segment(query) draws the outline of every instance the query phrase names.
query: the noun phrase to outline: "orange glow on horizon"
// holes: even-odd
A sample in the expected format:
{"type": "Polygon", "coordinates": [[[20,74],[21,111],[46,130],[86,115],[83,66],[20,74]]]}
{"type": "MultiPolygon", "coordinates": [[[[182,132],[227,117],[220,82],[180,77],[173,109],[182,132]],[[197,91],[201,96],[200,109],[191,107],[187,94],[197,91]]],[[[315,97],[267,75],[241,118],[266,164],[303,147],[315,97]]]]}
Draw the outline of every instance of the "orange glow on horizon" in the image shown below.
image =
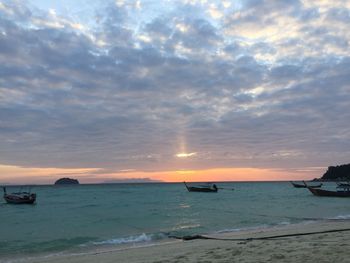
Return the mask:
{"type": "Polygon", "coordinates": [[[307,180],[312,179],[321,175],[324,168],[320,167],[314,167],[295,170],[274,169],[252,168],[222,168],[195,170],[154,171],[153,172],[141,171],[137,171],[133,169],[121,170],[117,172],[103,172],[103,169],[97,168],[78,168],[74,169],[54,168],[28,168],[13,166],[0,165],[0,183],[28,184],[33,183],[43,184],[52,183],[60,177],[70,177],[78,179],[82,183],[100,183],[108,181],[124,181],[130,179],[145,179],[149,181],[153,180],[167,182],[199,182],[238,181],[272,181],[295,180],[307,180]]]}
{"type": "Polygon", "coordinates": [[[211,181],[268,181],[291,180],[299,180],[312,179],[315,177],[308,175],[305,173],[298,173],[289,171],[285,171],[277,169],[246,168],[214,168],[216,169],[192,170],[187,170],[171,171],[164,173],[159,174],[155,173],[152,177],[167,182],[179,182],[186,181],[190,182],[211,181]]]}

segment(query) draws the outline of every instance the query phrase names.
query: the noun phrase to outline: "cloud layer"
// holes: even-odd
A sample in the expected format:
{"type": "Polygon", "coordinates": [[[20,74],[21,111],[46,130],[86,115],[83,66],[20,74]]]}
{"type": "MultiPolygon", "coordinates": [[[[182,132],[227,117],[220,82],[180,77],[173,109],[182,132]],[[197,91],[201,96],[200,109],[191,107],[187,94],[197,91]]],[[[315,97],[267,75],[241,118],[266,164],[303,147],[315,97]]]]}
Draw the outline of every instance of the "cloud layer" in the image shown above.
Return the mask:
{"type": "Polygon", "coordinates": [[[271,167],[286,168],[322,166],[349,162],[350,146],[349,114],[350,100],[350,62],[349,41],[350,5],[345,1],[217,1],[164,1],[117,1],[99,6],[88,19],[39,8],[22,1],[0,1],[0,164],[30,167],[95,168],[114,170],[131,169],[146,171],[155,171],[181,169],[202,169],[222,167],[271,167]],[[189,158],[177,158],[176,153],[197,153],[189,158]]]}

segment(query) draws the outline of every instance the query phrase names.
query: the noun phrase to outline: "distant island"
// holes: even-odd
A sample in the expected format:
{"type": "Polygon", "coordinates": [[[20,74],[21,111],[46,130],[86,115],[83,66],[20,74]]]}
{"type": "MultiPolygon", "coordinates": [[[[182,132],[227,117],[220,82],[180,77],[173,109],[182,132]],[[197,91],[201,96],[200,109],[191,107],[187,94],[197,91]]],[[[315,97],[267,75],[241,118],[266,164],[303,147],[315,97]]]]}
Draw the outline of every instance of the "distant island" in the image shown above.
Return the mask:
{"type": "Polygon", "coordinates": [[[320,180],[325,181],[350,181],[350,164],[342,164],[344,165],[333,166],[329,166],[326,172],[320,179],[320,180]]]}
{"type": "Polygon", "coordinates": [[[79,184],[79,181],[75,179],[67,178],[61,178],[59,179],[53,184],[58,185],[75,185],[79,184]]]}

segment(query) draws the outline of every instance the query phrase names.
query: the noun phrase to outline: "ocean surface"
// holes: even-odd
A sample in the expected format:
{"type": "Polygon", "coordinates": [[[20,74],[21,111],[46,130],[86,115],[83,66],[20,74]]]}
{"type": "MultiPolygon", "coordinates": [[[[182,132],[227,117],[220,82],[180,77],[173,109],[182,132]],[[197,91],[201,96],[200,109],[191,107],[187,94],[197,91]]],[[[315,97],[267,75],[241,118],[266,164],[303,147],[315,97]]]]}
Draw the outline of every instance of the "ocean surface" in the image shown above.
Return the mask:
{"type": "MultiPolygon", "coordinates": [[[[306,189],[293,188],[289,182],[245,183],[216,183],[220,187],[229,188],[215,193],[202,193],[188,192],[182,183],[176,184],[111,184],[67,186],[34,186],[31,191],[37,193],[37,203],[33,205],[10,205],[0,200],[0,262],[25,262],[26,258],[49,256],[65,253],[82,253],[107,247],[152,245],[158,242],[170,240],[168,235],[207,234],[221,232],[237,231],[252,228],[263,228],[326,219],[337,219],[350,218],[350,203],[348,199],[318,197],[314,196],[306,189]]],[[[18,191],[20,187],[8,187],[8,192],[18,191]]],[[[335,184],[327,183],[325,187],[331,188],[335,184]]]]}

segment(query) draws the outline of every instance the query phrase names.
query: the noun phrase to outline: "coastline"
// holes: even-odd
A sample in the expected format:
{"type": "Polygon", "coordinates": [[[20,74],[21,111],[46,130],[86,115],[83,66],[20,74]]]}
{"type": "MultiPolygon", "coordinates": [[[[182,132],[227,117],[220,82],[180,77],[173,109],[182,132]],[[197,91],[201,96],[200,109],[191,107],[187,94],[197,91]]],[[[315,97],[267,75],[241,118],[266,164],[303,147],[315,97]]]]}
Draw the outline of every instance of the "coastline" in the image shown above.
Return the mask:
{"type": "Polygon", "coordinates": [[[309,235],[295,236],[264,240],[239,241],[223,240],[192,240],[188,241],[176,240],[170,240],[157,243],[131,247],[129,246],[115,248],[111,247],[99,250],[95,250],[85,253],[65,255],[66,254],[58,254],[45,257],[28,259],[24,262],[33,263],[60,263],[67,262],[71,263],[94,262],[103,262],[107,263],[122,262],[138,263],[143,262],[262,262],[329,262],[335,260],[339,262],[347,262],[350,253],[345,249],[350,245],[350,220],[332,219],[320,221],[303,223],[267,228],[244,230],[235,232],[211,234],[210,237],[221,239],[238,239],[257,238],[269,236],[319,232],[332,230],[349,229],[349,231],[322,233],[309,235]]]}

